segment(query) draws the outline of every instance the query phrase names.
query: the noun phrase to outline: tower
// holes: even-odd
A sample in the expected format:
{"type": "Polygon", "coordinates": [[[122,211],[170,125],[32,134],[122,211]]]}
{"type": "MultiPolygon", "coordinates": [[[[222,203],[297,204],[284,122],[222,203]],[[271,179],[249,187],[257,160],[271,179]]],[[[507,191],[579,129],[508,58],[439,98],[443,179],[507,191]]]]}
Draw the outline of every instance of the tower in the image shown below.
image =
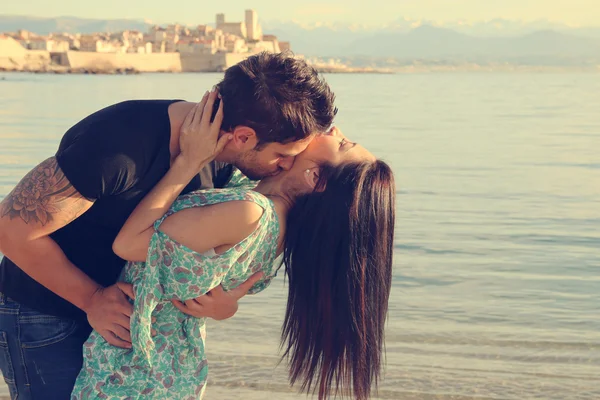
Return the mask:
{"type": "Polygon", "coordinates": [[[221,13],[217,14],[216,15],[216,28],[217,28],[221,25],[225,23],[225,14],[221,13]]]}
{"type": "Polygon", "coordinates": [[[245,22],[247,34],[247,40],[254,41],[260,40],[260,29],[258,25],[258,17],[256,11],[249,9],[245,11],[245,22]]]}

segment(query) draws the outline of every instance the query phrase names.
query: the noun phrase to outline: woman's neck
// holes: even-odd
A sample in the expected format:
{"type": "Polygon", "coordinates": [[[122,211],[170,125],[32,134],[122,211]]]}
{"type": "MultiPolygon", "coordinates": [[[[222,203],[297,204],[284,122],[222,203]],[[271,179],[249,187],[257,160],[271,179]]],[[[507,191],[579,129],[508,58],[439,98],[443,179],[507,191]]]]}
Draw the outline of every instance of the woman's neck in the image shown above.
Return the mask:
{"type": "Polygon", "coordinates": [[[278,216],[279,224],[279,233],[277,255],[279,256],[284,251],[285,235],[287,224],[287,216],[293,204],[292,198],[285,193],[276,186],[268,182],[261,181],[254,190],[270,199],[274,205],[275,211],[278,216]]]}
{"type": "Polygon", "coordinates": [[[254,190],[257,192],[262,194],[267,197],[272,199],[284,207],[286,213],[293,205],[293,200],[291,196],[282,189],[280,184],[276,181],[260,181],[254,190]]]}

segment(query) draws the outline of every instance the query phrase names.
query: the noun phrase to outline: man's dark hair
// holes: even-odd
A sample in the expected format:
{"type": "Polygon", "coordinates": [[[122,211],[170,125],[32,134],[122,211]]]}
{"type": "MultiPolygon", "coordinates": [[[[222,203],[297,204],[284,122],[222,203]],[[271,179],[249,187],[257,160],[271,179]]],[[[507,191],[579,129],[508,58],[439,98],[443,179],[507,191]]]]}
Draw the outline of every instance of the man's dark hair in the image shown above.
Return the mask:
{"type": "Polygon", "coordinates": [[[337,112],[334,103],[335,97],[328,84],[321,78],[316,70],[304,61],[283,53],[274,54],[268,53],[259,53],[226,70],[224,80],[219,83],[218,88],[224,102],[224,120],[222,126],[225,131],[231,131],[238,126],[247,126],[255,130],[260,145],[273,142],[288,143],[304,139],[316,132],[324,132],[330,127],[337,112]]]}

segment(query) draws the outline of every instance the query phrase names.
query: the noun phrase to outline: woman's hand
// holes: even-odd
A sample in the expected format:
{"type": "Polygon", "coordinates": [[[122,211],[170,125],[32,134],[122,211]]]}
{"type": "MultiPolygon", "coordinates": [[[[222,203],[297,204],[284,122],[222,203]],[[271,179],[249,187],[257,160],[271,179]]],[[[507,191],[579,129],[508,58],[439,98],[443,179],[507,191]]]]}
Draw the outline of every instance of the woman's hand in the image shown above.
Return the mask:
{"type": "Polygon", "coordinates": [[[218,95],[216,87],[213,87],[212,91],[205,94],[201,102],[194,106],[187,115],[180,129],[180,154],[176,157],[176,162],[182,163],[188,167],[193,169],[197,172],[204,166],[220,154],[233,135],[229,134],[225,134],[219,138],[220,130],[223,117],[223,101],[220,101],[219,107],[212,124],[210,121],[214,103],[218,95]]]}
{"type": "Polygon", "coordinates": [[[179,195],[199,171],[211,161],[221,152],[232,135],[226,134],[219,138],[220,128],[223,116],[222,103],[212,123],[210,119],[217,92],[214,88],[210,95],[207,93],[199,104],[195,106],[187,116],[181,128],[180,145],[181,151],[167,173],[143,199],[129,217],[113,243],[113,251],[123,259],[131,261],[145,261],[151,239],[154,232],[153,224],[166,213],[179,195]]]}

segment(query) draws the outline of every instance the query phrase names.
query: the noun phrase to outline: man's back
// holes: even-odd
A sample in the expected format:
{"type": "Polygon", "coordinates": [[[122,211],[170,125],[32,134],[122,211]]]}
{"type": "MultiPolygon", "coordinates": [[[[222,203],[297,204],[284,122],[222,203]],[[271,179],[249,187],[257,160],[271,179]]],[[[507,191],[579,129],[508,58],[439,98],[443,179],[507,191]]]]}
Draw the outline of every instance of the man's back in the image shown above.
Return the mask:
{"type": "MultiPolygon", "coordinates": [[[[56,154],[56,160],[63,173],[77,191],[84,197],[94,201],[92,207],[78,218],[50,235],[61,248],[70,261],[102,286],[109,286],[115,282],[125,262],[112,252],[112,244],[121,227],[136,206],[169,169],[171,157],[170,152],[171,124],[169,118],[169,107],[175,100],[138,100],[115,104],[88,116],[66,132],[56,154]]],[[[85,313],[33,280],[6,257],[0,263],[0,292],[29,307],[48,314],[77,319],[84,319],[85,313]]],[[[198,176],[187,186],[186,191],[213,186],[212,177],[224,166],[213,163],[201,174],[203,183],[198,176]]]]}

